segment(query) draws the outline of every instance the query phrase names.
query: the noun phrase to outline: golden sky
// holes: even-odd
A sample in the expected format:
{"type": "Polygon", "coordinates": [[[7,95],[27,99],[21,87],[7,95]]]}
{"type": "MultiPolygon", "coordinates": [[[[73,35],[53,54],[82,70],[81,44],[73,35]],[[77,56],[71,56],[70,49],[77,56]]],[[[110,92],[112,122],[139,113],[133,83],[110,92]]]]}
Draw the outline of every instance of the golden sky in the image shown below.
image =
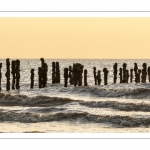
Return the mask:
{"type": "Polygon", "coordinates": [[[125,58],[131,59],[133,58],[150,59],[150,18],[0,18],[0,58],[38,58],[42,57],[47,58],[96,58],[120,59],[125,58]]]}

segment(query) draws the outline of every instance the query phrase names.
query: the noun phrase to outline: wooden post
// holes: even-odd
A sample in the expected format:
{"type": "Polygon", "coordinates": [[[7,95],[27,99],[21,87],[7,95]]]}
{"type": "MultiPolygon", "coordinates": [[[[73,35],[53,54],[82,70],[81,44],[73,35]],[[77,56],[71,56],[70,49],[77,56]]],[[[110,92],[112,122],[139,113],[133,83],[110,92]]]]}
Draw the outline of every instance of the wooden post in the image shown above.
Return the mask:
{"type": "Polygon", "coordinates": [[[16,61],[14,59],[11,64],[12,72],[11,71],[12,75],[12,90],[16,89],[15,88],[15,84],[16,76],[16,61]]]}
{"type": "Polygon", "coordinates": [[[69,81],[70,85],[74,84],[73,83],[73,73],[72,66],[69,66],[69,76],[68,76],[70,80],[69,81]]]}
{"type": "Polygon", "coordinates": [[[56,83],[60,83],[60,75],[59,62],[56,62],[56,83]]]}
{"type": "Polygon", "coordinates": [[[2,75],[1,71],[2,67],[2,63],[0,63],[0,91],[1,89],[1,81],[2,75]]]}
{"type": "Polygon", "coordinates": [[[124,83],[128,82],[126,81],[127,77],[127,73],[126,70],[127,64],[125,62],[123,65],[123,78],[122,82],[124,83]]]}
{"type": "Polygon", "coordinates": [[[96,67],[93,67],[93,71],[94,77],[95,85],[97,85],[97,81],[96,72],[96,67]]]}
{"type": "Polygon", "coordinates": [[[55,62],[52,62],[52,83],[55,83],[55,62]]]}
{"type": "Polygon", "coordinates": [[[115,63],[113,67],[114,71],[113,74],[114,72],[114,84],[116,84],[117,76],[117,63],[115,63]]]}
{"type": "Polygon", "coordinates": [[[126,70],[126,82],[124,83],[128,83],[129,76],[129,72],[130,71],[126,70]]]}
{"type": "Polygon", "coordinates": [[[10,89],[10,62],[8,57],[6,60],[6,71],[5,75],[7,79],[6,88],[7,91],[11,90],[10,89]]]}
{"type": "Polygon", "coordinates": [[[103,69],[104,75],[104,85],[105,85],[109,84],[107,82],[109,70],[108,72],[107,68],[105,68],[103,69]]]}
{"type": "Polygon", "coordinates": [[[149,81],[150,83],[150,67],[149,65],[148,70],[149,81]]]}
{"type": "Polygon", "coordinates": [[[133,75],[133,69],[130,69],[130,83],[132,83],[133,75]]]}
{"type": "Polygon", "coordinates": [[[87,70],[85,68],[84,73],[84,86],[87,86],[87,70]]]}
{"type": "Polygon", "coordinates": [[[137,78],[136,83],[140,83],[140,77],[141,71],[142,70],[138,69],[137,74],[137,78]]]}
{"type": "Polygon", "coordinates": [[[143,63],[142,76],[142,83],[146,83],[147,70],[147,66],[146,63],[143,63]]]}
{"type": "Polygon", "coordinates": [[[102,84],[101,83],[101,72],[102,71],[98,70],[97,78],[98,82],[98,85],[102,84]]]}
{"type": "Polygon", "coordinates": [[[43,83],[42,82],[42,67],[38,67],[38,78],[39,84],[39,88],[42,88],[43,83]]]}
{"type": "Polygon", "coordinates": [[[137,78],[138,68],[137,63],[134,63],[134,68],[135,76],[135,80],[136,84],[137,82],[138,78],[137,80],[138,76],[137,78]]]}
{"type": "Polygon", "coordinates": [[[68,79],[68,68],[64,68],[64,87],[67,87],[68,79]]]}
{"type": "Polygon", "coordinates": [[[120,68],[119,71],[120,79],[120,83],[124,83],[122,81],[122,68],[120,68]]]}
{"type": "Polygon", "coordinates": [[[17,59],[16,62],[16,89],[20,89],[20,60],[17,59]]]}
{"type": "Polygon", "coordinates": [[[34,69],[31,69],[31,75],[30,79],[31,79],[30,89],[33,89],[34,87],[34,69]]]}

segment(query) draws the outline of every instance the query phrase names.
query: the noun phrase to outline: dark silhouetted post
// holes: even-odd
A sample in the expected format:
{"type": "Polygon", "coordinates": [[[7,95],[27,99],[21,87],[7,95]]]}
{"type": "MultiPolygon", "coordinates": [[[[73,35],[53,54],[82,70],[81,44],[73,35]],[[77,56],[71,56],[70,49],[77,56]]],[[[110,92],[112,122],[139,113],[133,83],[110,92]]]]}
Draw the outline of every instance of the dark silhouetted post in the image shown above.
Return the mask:
{"type": "Polygon", "coordinates": [[[69,66],[69,80],[70,78],[69,82],[71,86],[73,83],[73,73],[72,66],[69,66]]]}
{"type": "Polygon", "coordinates": [[[5,75],[7,79],[6,88],[7,91],[11,90],[10,89],[10,62],[8,57],[6,60],[6,71],[5,75]]]}
{"type": "Polygon", "coordinates": [[[129,71],[127,69],[126,71],[126,83],[128,83],[129,75],[129,71]]]}
{"type": "Polygon", "coordinates": [[[117,63],[115,63],[113,67],[114,71],[113,74],[114,72],[114,84],[116,84],[117,76],[117,63]]]}
{"type": "Polygon", "coordinates": [[[2,75],[1,71],[2,67],[2,63],[0,63],[0,91],[1,89],[1,81],[2,75]]]}
{"type": "Polygon", "coordinates": [[[138,78],[137,80],[138,76],[137,78],[138,68],[137,63],[134,63],[134,68],[135,76],[135,80],[136,84],[137,82],[138,78]]]}
{"type": "Polygon", "coordinates": [[[95,85],[97,85],[97,81],[96,72],[96,67],[93,67],[93,71],[94,77],[95,85]]]}
{"type": "Polygon", "coordinates": [[[87,70],[85,68],[84,73],[84,86],[87,86],[87,70]]]}
{"type": "Polygon", "coordinates": [[[17,61],[13,60],[11,66],[12,70],[11,74],[12,72],[12,90],[15,89],[15,85],[16,75],[16,62],[17,61]]]}
{"type": "Polygon", "coordinates": [[[42,68],[40,67],[38,67],[38,76],[39,84],[39,88],[42,88],[43,83],[42,78],[42,68]]]}
{"type": "Polygon", "coordinates": [[[132,83],[133,75],[133,69],[130,69],[130,83],[132,83]]]}
{"type": "Polygon", "coordinates": [[[56,83],[60,83],[60,68],[59,70],[60,66],[59,68],[59,62],[56,62],[56,83]]]}
{"type": "Polygon", "coordinates": [[[16,89],[20,89],[20,60],[16,60],[16,89]]]}
{"type": "Polygon", "coordinates": [[[150,83],[150,67],[149,65],[148,70],[149,81],[150,83]]]}
{"type": "Polygon", "coordinates": [[[52,62],[52,83],[55,83],[55,62],[52,62]]]}
{"type": "Polygon", "coordinates": [[[119,71],[120,79],[120,83],[124,83],[122,81],[122,68],[120,68],[119,71]]]}
{"type": "Polygon", "coordinates": [[[126,69],[127,65],[125,62],[123,65],[123,78],[122,82],[124,83],[128,82],[126,81],[127,79],[127,73],[126,69]]]}
{"type": "Polygon", "coordinates": [[[67,87],[68,79],[68,68],[64,68],[64,87],[67,87]]]}
{"type": "Polygon", "coordinates": [[[31,78],[31,83],[30,88],[33,89],[34,87],[34,69],[31,69],[31,76],[30,80],[31,78]]]}
{"type": "Polygon", "coordinates": [[[102,84],[101,83],[101,72],[102,71],[98,70],[97,78],[98,82],[98,85],[102,84]]]}
{"type": "Polygon", "coordinates": [[[104,85],[107,85],[108,73],[110,72],[106,69],[108,68],[104,68],[103,70],[104,74],[104,85]]]}
{"type": "Polygon", "coordinates": [[[142,83],[146,83],[147,70],[147,66],[146,63],[143,63],[142,76],[142,83]]]}

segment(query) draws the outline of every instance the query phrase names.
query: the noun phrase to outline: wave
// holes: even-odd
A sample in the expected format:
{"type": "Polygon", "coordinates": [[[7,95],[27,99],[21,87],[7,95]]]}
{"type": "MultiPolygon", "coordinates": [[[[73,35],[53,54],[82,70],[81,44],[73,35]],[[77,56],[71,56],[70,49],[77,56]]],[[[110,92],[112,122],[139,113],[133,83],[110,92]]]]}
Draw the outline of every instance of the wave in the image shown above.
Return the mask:
{"type": "Polygon", "coordinates": [[[80,101],[80,103],[79,101],[80,105],[82,105],[93,108],[111,108],[116,109],[122,111],[137,111],[150,112],[150,104],[142,102],[140,103],[128,103],[113,101],[97,101],[99,102],[94,101],[90,101],[84,102],[86,101],[80,101]]]}
{"type": "Polygon", "coordinates": [[[41,114],[43,115],[31,113],[25,112],[21,113],[9,112],[0,112],[0,121],[9,121],[27,123],[33,123],[42,122],[61,121],[76,121],[84,123],[90,122],[93,123],[105,123],[110,124],[116,127],[137,127],[141,126],[148,127],[150,124],[150,118],[140,118],[127,116],[123,116],[115,115],[117,116],[103,115],[96,115],[90,114],[86,112],[79,112],[81,113],[73,112],[64,113],[48,114],[41,114]]]}
{"type": "Polygon", "coordinates": [[[73,100],[69,98],[54,97],[42,96],[33,96],[19,95],[15,95],[7,93],[0,93],[0,105],[7,106],[29,106],[33,107],[36,106],[43,107],[52,106],[63,105],[67,103],[72,102],[73,100]]]}
{"type": "Polygon", "coordinates": [[[126,87],[121,88],[116,86],[117,87],[110,87],[108,86],[107,88],[101,87],[83,87],[79,89],[76,88],[72,93],[76,92],[77,93],[81,93],[83,95],[87,95],[95,97],[103,97],[116,98],[114,97],[119,98],[123,97],[126,98],[131,98],[136,99],[134,98],[139,99],[144,98],[149,99],[150,97],[150,88],[130,88],[128,87],[124,88],[126,87]]]}

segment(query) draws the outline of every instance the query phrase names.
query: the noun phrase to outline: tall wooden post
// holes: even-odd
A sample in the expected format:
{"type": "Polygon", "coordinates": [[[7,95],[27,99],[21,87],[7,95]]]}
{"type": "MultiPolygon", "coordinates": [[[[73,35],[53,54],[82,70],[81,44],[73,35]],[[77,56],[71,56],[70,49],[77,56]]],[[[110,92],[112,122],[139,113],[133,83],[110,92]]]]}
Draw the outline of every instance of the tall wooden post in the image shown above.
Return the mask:
{"type": "Polygon", "coordinates": [[[95,85],[97,85],[97,81],[96,72],[96,67],[93,67],[93,71],[94,77],[95,85]]]}
{"type": "Polygon", "coordinates": [[[1,81],[2,75],[1,71],[2,67],[2,63],[0,63],[0,91],[1,89],[1,81]]]}
{"type": "Polygon", "coordinates": [[[68,68],[64,68],[64,87],[67,87],[68,81],[68,68]]]}
{"type": "Polygon", "coordinates": [[[108,72],[107,68],[105,68],[103,69],[104,75],[104,85],[105,85],[109,84],[107,82],[109,70],[108,72]]]}
{"type": "Polygon", "coordinates": [[[12,90],[16,89],[15,88],[15,84],[16,76],[16,61],[14,59],[11,64],[12,72],[11,71],[12,75],[12,90]]]}
{"type": "Polygon", "coordinates": [[[97,78],[98,82],[98,85],[102,84],[101,83],[101,72],[102,71],[98,70],[97,78]]]}
{"type": "Polygon", "coordinates": [[[17,59],[16,62],[16,89],[20,89],[20,60],[17,59]]]}
{"type": "Polygon", "coordinates": [[[84,73],[84,86],[87,86],[87,70],[85,68],[84,73]]]}
{"type": "Polygon", "coordinates": [[[133,75],[133,69],[130,69],[130,83],[132,83],[133,75]]]}
{"type": "Polygon", "coordinates": [[[122,68],[120,68],[119,71],[120,79],[120,83],[123,83],[122,78],[122,68]]]}
{"type": "Polygon", "coordinates": [[[11,90],[10,89],[10,62],[8,57],[6,60],[6,71],[5,75],[7,79],[6,88],[7,91],[11,90]]]}
{"type": "Polygon", "coordinates": [[[114,71],[113,74],[114,72],[114,84],[116,84],[117,76],[117,63],[115,63],[113,67],[114,71]]]}
{"type": "Polygon", "coordinates": [[[150,67],[149,65],[148,70],[149,81],[150,83],[150,67]]]}
{"type": "Polygon", "coordinates": [[[31,79],[30,77],[31,81],[30,88],[33,89],[34,87],[34,69],[31,69],[31,79]]]}

